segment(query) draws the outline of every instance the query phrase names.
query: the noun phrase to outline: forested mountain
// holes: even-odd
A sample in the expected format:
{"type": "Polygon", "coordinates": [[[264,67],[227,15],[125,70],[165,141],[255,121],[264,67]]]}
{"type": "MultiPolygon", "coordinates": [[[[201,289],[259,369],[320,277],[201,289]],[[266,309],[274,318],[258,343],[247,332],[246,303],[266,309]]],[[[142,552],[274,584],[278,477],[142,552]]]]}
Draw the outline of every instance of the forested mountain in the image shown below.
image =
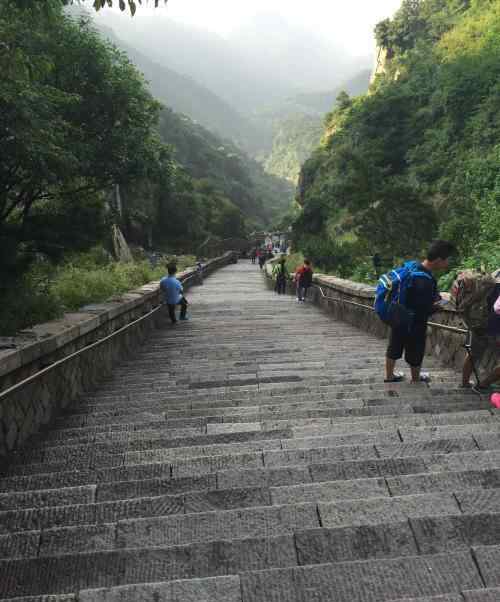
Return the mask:
{"type": "Polygon", "coordinates": [[[288,180],[296,185],[302,164],[311,156],[313,151],[318,145],[322,136],[325,117],[326,113],[331,112],[335,107],[338,95],[343,91],[355,96],[367,92],[371,71],[363,70],[355,77],[345,82],[333,91],[303,94],[286,100],[281,103],[279,107],[260,112],[255,120],[258,124],[263,125],[272,132],[272,147],[261,155],[267,172],[288,180]]]}
{"type": "MultiPolygon", "coordinates": [[[[221,136],[233,140],[243,148],[251,149],[257,147],[260,142],[260,133],[256,124],[251,122],[214,93],[188,76],[183,75],[168,67],[153,60],[117,35],[114,30],[100,22],[94,22],[98,31],[106,38],[122,50],[144,76],[147,81],[154,96],[165,105],[180,113],[186,114],[193,120],[221,136]]],[[[81,17],[90,19],[92,14],[79,7],[73,6],[66,11],[75,18],[81,17]]]]}
{"type": "Polygon", "coordinates": [[[322,121],[321,117],[297,114],[284,119],[279,120],[275,126],[275,134],[271,151],[264,163],[267,172],[288,180],[296,185],[302,164],[309,158],[313,150],[319,143],[322,133],[322,121]]]}
{"type": "Polygon", "coordinates": [[[361,275],[370,269],[365,259],[377,251],[390,261],[420,253],[432,237],[439,235],[456,242],[464,265],[499,267],[500,256],[500,2],[488,0],[405,0],[393,19],[380,23],[376,30],[378,42],[390,57],[368,95],[352,99],[343,94],[336,109],[328,118],[323,141],[301,172],[299,201],[303,204],[303,212],[295,224],[295,238],[302,249],[326,267],[345,275],[361,275]]]}
{"type": "Polygon", "coordinates": [[[177,114],[166,107],[160,117],[159,132],[162,140],[171,145],[174,159],[196,180],[201,181],[223,194],[240,209],[245,217],[253,226],[264,227],[278,214],[286,210],[293,195],[293,187],[284,180],[266,173],[262,165],[250,157],[229,140],[223,140],[193,121],[189,117],[177,114]]]}

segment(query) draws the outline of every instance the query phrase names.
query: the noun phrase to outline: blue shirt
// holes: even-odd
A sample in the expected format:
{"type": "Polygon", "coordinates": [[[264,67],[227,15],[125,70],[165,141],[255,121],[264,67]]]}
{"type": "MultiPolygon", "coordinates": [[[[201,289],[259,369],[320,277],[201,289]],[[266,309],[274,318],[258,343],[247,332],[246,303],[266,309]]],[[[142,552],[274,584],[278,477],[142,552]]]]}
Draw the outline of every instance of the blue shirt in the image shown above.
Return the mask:
{"type": "Polygon", "coordinates": [[[171,305],[175,305],[179,304],[182,298],[183,287],[180,281],[174,276],[169,276],[161,279],[160,284],[160,289],[163,294],[163,298],[165,303],[171,305]]]}

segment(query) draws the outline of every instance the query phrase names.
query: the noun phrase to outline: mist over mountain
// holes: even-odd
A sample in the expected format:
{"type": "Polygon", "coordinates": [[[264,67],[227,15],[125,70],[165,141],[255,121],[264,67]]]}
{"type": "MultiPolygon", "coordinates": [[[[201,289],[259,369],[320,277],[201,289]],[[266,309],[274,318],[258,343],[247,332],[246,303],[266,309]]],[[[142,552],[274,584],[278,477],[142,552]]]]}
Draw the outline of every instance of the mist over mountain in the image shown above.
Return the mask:
{"type": "Polygon", "coordinates": [[[298,24],[292,24],[279,14],[268,12],[256,14],[224,37],[168,18],[142,15],[133,19],[112,11],[104,16],[92,15],[98,28],[127,54],[147,79],[154,95],[166,106],[186,115],[212,132],[233,142],[262,163],[270,174],[295,182],[301,166],[318,142],[325,114],[333,109],[337,95],[343,89],[353,96],[367,91],[373,57],[354,57],[334,41],[298,24]]]}
{"type": "Polygon", "coordinates": [[[326,40],[312,32],[290,24],[280,16],[273,13],[259,14],[231,33],[227,38],[179,23],[171,19],[143,16],[133,19],[114,13],[98,20],[112,28],[117,36],[140,51],[158,64],[190,77],[233,106],[235,110],[243,114],[253,113],[263,107],[301,93],[332,89],[362,69],[371,66],[372,58],[353,58],[331,40],[326,40]]]}
{"type": "Polygon", "coordinates": [[[260,148],[261,138],[265,133],[254,123],[242,115],[226,102],[208,89],[191,78],[181,74],[153,60],[131,45],[125,42],[110,28],[98,23],[97,28],[105,37],[126,53],[129,58],[144,75],[154,96],[166,106],[179,113],[186,114],[193,120],[222,137],[231,139],[242,148],[252,151],[260,148]]]}

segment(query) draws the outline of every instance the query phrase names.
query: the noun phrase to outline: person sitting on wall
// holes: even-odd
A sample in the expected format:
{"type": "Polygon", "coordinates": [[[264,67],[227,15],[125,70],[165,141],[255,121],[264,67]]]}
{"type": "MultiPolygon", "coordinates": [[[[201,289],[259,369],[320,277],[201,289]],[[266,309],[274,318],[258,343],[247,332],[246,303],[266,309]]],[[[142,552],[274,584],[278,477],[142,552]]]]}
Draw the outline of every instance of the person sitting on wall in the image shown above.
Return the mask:
{"type": "Polygon", "coordinates": [[[478,317],[478,328],[470,327],[471,337],[471,343],[462,369],[462,387],[471,387],[470,378],[474,370],[477,374],[476,367],[488,352],[491,356],[496,367],[479,380],[478,375],[478,382],[473,388],[479,392],[487,392],[493,384],[500,383],[500,271],[492,277],[492,291],[485,296],[486,303],[481,303],[482,299],[477,299],[477,303],[471,303],[467,309],[465,321],[469,316],[478,317]],[[483,309],[484,316],[480,313],[483,309]]]}
{"type": "Polygon", "coordinates": [[[177,323],[176,312],[176,307],[178,304],[181,308],[179,320],[183,321],[188,320],[187,311],[188,303],[183,294],[183,284],[176,278],[177,266],[173,264],[167,265],[168,276],[163,277],[160,282],[160,289],[162,293],[164,302],[167,306],[170,319],[173,325],[177,323]]]}

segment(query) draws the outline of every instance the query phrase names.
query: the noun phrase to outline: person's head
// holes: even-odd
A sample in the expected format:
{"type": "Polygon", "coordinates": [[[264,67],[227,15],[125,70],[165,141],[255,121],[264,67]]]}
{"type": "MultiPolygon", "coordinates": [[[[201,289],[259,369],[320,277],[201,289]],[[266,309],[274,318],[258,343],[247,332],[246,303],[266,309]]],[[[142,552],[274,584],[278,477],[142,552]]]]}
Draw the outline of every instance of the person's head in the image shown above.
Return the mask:
{"type": "Polygon", "coordinates": [[[303,261],[305,267],[310,268],[311,266],[311,262],[308,258],[304,259],[304,263],[303,261]]]}
{"type": "Polygon", "coordinates": [[[449,259],[456,251],[454,244],[448,241],[442,240],[435,240],[431,245],[428,251],[427,256],[425,261],[428,267],[432,270],[446,270],[449,266],[449,259]]]}
{"type": "Polygon", "coordinates": [[[168,264],[167,267],[168,275],[171,276],[175,275],[177,272],[177,266],[174,264],[168,264]]]}

